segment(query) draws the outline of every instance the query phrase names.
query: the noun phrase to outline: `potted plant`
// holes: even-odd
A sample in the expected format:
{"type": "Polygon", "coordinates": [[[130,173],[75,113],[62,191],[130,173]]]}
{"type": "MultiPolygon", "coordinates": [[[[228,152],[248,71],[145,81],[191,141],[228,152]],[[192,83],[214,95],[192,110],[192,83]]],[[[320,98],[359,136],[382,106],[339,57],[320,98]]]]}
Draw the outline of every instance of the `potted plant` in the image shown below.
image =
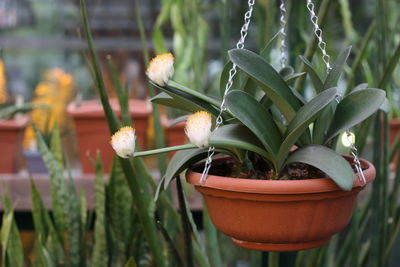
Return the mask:
{"type": "Polygon", "coordinates": [[[229,52],[230,60],[240,69],[242,81],[235,90],[230,90],[224,99],[224,109],[220,111],[221,101],[195,91],[170,80],[169,66],[166,62],[159,66],[159,76],[147,75],[163,92],[154,98],[184,110],[203,109],[188,118],[185,131],[191,143],[184,145],[149,151],[135,152],[125,136],[135,136],[126,127],[112,137],[112,144],[118,155],[125,157],[142,156],[179,150],[172,159],[159,185],[158,194],[170,184],[171,180],[187,169],[186,177],[203,195],[212,220],[218,229],[232,238],[233,242],[240,246],[253,249],[275,251],[284,251],[306,249],[327,243],[331,236],[345,227],[351,218],[357,193],[376,176],[374,166],[364,159],[358,164],[352,157],[340,155],[334,151],[339,134],[358,124],[373,114],[385,100],[385,92],[379,89],[367,88],[365,84],[356,87],[347,95],[340,98],[336,85],[348,56],[350,48],[341,53],[323,82],[311,64],[303,58],[313,83],[316,96],[307,101],[290,87],[290,80],[301,75],[294,73],[291,68],[285,68],[279,73],[259,55],[244,49],[234,49],[229,52]],[[213,153],[226,155],[215,159],[209,167],[209,176],[205,170],[204,163],[195,164],[203,160],[210,162],[213,153]],[[256,88],[256,96],[249,93],[249,87],[256,88]],[[218,127],[211,131],[214,122],[218,127]]]}
{"type": "Polygon", "coordinates": [[[29,120],[27,116],[22,114],[17,114],[22,112],[26,112],[32,109],[32,107],[29,103],[21,106],[14,106],[16,105],[0,107],[0,144],[2,156],[0,163],[0,173],[16,173],[22,168],[23,164],[23,142],[24,132],[29,120]]]}

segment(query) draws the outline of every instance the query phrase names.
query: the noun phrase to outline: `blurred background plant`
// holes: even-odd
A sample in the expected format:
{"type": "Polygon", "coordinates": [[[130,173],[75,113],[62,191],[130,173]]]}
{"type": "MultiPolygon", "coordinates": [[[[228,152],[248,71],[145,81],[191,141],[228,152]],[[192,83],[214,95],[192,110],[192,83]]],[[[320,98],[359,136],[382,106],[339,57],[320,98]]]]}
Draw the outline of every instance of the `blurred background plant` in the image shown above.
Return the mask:
{"type": "MultiPolygon", "coordinates": [[[[59,68],[55,68],[44,73],[42,81],[36,86],[33,99],[31,101],[32,103],[43,107],[34,109],[31,113],[31,118],[43,135],[47,137],[46,140],[49,140],[49,136],[51,131],[55,125],[59,126],[62,133],[71,129],[71,123],[70,119],[67,115],[66,109],[69,102],[74,95],[75,89],[74,79],[73,76],[65,72],[59,68]]],[[[37,144],[33,128],[33,126],[29,126],[25,131],[24,148],[37,151],[37,144]]]]}

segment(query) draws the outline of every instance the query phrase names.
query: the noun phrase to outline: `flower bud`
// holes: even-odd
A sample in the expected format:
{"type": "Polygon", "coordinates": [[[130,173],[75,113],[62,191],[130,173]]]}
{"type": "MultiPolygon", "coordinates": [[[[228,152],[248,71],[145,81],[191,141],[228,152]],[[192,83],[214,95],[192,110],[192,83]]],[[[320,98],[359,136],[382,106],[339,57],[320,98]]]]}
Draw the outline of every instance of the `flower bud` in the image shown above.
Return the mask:
{"type": "Polygon", "coordinates": [[[146,71],[146,75],[148,76],[150,80],[157,84],[161,86],[164,86],[172,76],[174,72],[174,65],[173,67],[174,60],[174,56],[170,53],[166,53],[157,56],[151,60],[146,71]]]}
{"type": "Polygon", "coordinates": [[[187,119],[185,128],[185,132],[189,139],[191,143],[199,147],[204,147],[208,146],[208,140],[210,136],[212,123],[211,118],[211,114],[207,112],[203,111],[198,111],[187,119]]]}
{"type": "Polygon", "coordinates": [[[136,138],[135,133],[135,129],[129,126],[127,126],[119,129],[111,138],[111,142],[110,142],[117,155],[123,158],[126,158],[133,157],[135,148],[135,140],[136,138]]]}

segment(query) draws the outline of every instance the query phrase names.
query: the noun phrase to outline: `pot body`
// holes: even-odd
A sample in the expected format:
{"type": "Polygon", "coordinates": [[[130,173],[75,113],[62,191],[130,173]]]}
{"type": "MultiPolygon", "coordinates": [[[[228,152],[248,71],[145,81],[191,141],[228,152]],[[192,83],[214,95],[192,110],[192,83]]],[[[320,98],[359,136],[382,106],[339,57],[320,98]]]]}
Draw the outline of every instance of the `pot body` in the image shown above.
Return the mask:
{"type": "MultiPolygon", "coordinates": [[[[168,147],[173,146],[182,145],[186,143],[187,143],[187,137],[185,133],[185,122],[181,122],[174,125],[170,127],[168,127],[170,120],[165,117],[163,118],[162,119],[162,124],[165,130],[166,136],[166,143],[168,147]]],[[[169,152],[167,156],[171,157],[177,152],[169,152]]]]}
{"type": "MultiPolygon", "coordinates": [[[[394,144],[393,143],[398,135],[400,134],[400,118],[395,118],[390,120],[389,124],[390,136],[389,134],[390,140],[390,144],[394,144]]],[[[391,163],[393,167],[394,172],[395,171],[397,170],[397,166],[396,165],[398,160],[399,154],[399,152],[397,152],[394,157],[391,163]]]]}
{"type": "Polygon", "coordinates": [[[28,116],[23,116],[16,120],[0,120],[0,150],[1,154],[0,167],[0,173],[14,173],[18,172],[22,165],[23,157],[23,146],[22,144],[24,136],[24,131],[27,125],[28,121],[28,116]]]}
{"type": "MultiPolygon", "coordinates": [[[[79,107],[72,103],[68,107],[68,112],[73,119],[75,126],[77,136],[79,155],[83,173],[86,174],[94,173],[95,169],[92,162],[96,157],[97,151],[100,151],[105,172],[109,172],[113,158],[115,154],[110,143],[111,138],[107,123],[102,106],[98,101],[95,100],[91,101],[83,101],[79,107]]],[[[132,119],[134,123],[138,144],[143,148],[145,147],[146,139],[146,132],[148,124],[148,120],[151,113],[151,106],[147,101],[135,100],[129,100],[129,107],[132,119]]],[[[117,100],[113,99],[110,102],[114,111],[120,116],[120,112],[117,100]]]]}
{"type": "MultiPolygon", "coordinates": [[[[211,218],[217,229],[229,236],[236,245],[250,249],[268,251],[290,251],[308,249],[322,245],[328,242],[332,235],[342,230],[350,221],[353,211],[357,194],[363,188],[358,180],[357,174],[353,189],[349,191],[343,191],[329,178],[302,180],[260,180],[233,178],[209,175],[204,187],[199,185],[201,174],[189,170],[186,177],[189,183],[195,185],[196,189],[202,193],[211,218]]],[[[372,164],[363,160],[364,173],[368,182],[372,181],[375,176],[375,170],[372,164]]]]}

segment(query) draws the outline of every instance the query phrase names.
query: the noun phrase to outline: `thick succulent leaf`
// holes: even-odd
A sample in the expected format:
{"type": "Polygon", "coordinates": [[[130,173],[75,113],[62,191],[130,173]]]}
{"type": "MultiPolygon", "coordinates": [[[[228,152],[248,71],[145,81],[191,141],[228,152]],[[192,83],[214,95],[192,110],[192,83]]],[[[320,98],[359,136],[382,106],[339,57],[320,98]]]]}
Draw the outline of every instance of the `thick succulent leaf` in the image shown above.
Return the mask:
{"type": "Polygon", "coordinates": [[[320,113],[335,97],[337,92],[337,88],[332,88],[324,91],[315,97],[305,105],[299,109],[294,118],[287,127],[285,135],[285,139],[280,147],[278,157],[278,161],[279,167],[282,165],[290,150],[297,140],[303,133],[308,127],[310,123],[314,121],[320,113]]]}
{"type": "Polygon", "coordinates": [[[360,84],[359,84],[355,87],[353,88],[351,92],[353,92],[366,89],[368,87],[368,83],[362,83],[360,84]]]}
{"type": "MultiPolygon", "coordinates": [[[[190,166],[196,163],[201,160],[206,158],[208,152],[208,148],[197,148],[199,149],[194,149],[178,151],[172,158],[169,164],[165,174],[161,181],[163,184],[163,188],[166,189],[174,178],[190,166]]],[[[228,151],[217,149],[216,152],[219,153],[223,153],[233,155],[228,151]]],[[[161,190],[157,189],[158,196],[161,192],[161,190]]]]}
{"type": "Polygon", "coordinates": [[[234,90],[228,93],[226,97],[226,106],[231,113],[247,127],[252,131],[263,144],[269,153],[273,155],[277,155],[282,138],[281,134],[272,117],[272,116],[258,101],[248,94],[242,91],[234,90]]]}
{"type": "Polygon", "coordinates": [[[341,132],[354,126],[361,122],[370,116],[376,111],[377,111],[384,101],[385,99],[385,92],[380,89],[375,89],[369,88],[363,90],[352,93],[345,97],[337,106],[332,122],[325,138],[325,142],[330,140],[341,132]]]}
{"type": "Polygon", "coordinates": [[[238,124],[231,124],[222,126],[216,130],[211,134],[209,142],[210,146],[213,146],[219,148],[233,148],[231,147],[252,151],[261,155],[266,158],[271,160],[271,156],[263,148],[262,144],[257,138],[249,129],[242,125],[238,124]]]}
{"type": "Polygon", "coordinates": [[[325,81],[323,86],[323,90],[325,90],[329,88],[336,87],[339,79],[351,50],[351,46],[350,46],[340,53],[340,54],[337,60],[333,63],[332,68],[332,69],[329,73],[325,81]]]}
{"type": "Polygon", "coordinates": [[[172,96],[164,92],[162,92],[151,98],[150,99],[151,102],[174,108],[192,113],[198,111],[200,107],[195,104],[192,102],[184,100],[178,100],[172,96]]]}
{"type": "Polygon", "coordinates": [[[313,144],[323,144],[325,136],[327,132],[334,114],[334,111],[336,106],[336,102],[331,102],[328,106],[323,109],[319,116],[314,123],[313,128],[312,140],[313,144]]]}
{"type": "Polygon", "coordinates": [[[305,75],[306,73],[307,72],[302,72],[300,73],[295,73],[285,76],[284,79],[286,83],[292,82],[294,80],[300,77],[305,75]]]}
{"type": "Polygon", "coordinates": [[[352,168],[350,165],[343,157],[332,150],[324,146],[316,145],[310,145],[297,150],[290,155],[287,160],[285,164],[294,163],[304,163],[312,166],[322,171],[330,177],[338,186],[344,190],[351,190],[352,186],[354,182],[354,173],[352,168]]]}
{"type": "Polygon", "coordinates": [[[256,81],[260,88],[264,90],[286,118],[289,122],[295,115],[295,111],[301,107],[299,102],[283,79],[273,67],[260,56],[248,50],[242,49],[234,49],[229,51],[229,55],[232,62],[234,63],[256,81]]]}
{"type": "Polygon", "coordinates": [[[178,117],[170,121],[169,122],[167,126],[169,128],[173,126],[182,122],[184,122],[188,119],[189,115],[184,115],[179,117],[178,117]]]}
{"type": "Polygon", "coordinates": [[[303,62],[306,68],[307,72],[308,73],[313,84],[316,92],[319,93],[323,90],[323,84],[318,74],[315,70],[311,63],[303,56],[300,56],[300,58],[303,62]]]}
{"type": "MultiPolygon", "coordinates": [[[[170,96],[173,97],[173,101],[180,103],[182,103],[178,105],[192,106],[191,108],[197,107],[196,111],[202,109],[207,111],[216,117],[217,117],[219,113],[218,109],[198,98],[174,88],[165,86],[165,87],[158,86],[154,84],[156,86],[170,96]]],[[[163,102],[168,101],[166,102],[170,103],[172,102],[164,98],[163,102]]]]}

